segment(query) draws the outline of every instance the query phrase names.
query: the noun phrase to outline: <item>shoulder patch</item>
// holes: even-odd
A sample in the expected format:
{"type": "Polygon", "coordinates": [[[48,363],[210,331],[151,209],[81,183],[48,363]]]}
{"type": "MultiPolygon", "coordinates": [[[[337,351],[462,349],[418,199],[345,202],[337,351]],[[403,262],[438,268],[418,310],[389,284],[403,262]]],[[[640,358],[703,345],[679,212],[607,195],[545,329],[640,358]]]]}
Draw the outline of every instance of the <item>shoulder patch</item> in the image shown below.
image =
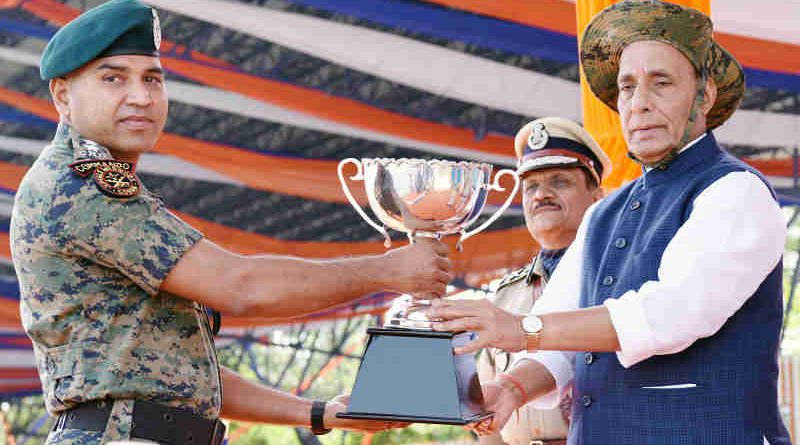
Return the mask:
{"type": "Polygon", "coordinates": [[[141,187],[138,179],[135,174],[135,165],[134,163],[112,159],[83,159],[70,164],[70,168],[79,176],[85,178],[94,172],[94,181],[100,191],[109,196],[117,198],[128,198],[136,196],[140,191],[141,187]]]}
{"type": "Polygon", "coordinates": [[[517,282],[526,278],[530,272],[533,264],[529,264],[523,268],[506,275],[500,282],[497,287],[498,292],[502,288],[517,282]]]}

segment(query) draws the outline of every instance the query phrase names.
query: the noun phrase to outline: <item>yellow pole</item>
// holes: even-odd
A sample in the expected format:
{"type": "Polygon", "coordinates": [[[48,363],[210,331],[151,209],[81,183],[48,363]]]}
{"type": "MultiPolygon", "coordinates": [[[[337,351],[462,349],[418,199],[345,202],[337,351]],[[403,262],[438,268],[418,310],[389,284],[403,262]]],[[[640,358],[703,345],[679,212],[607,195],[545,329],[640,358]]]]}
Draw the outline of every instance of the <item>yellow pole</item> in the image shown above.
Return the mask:
{"type": "MultiPolygon", "coordinates": [[[[592,94],[585,80],[581,69],[581,84],[583,115],[584,126],[596,139],[600,145],[608,154],[613,164],[613,171],[603,184],[607,190],[613,190],[639,176],[641,172],[641,168],[627,157],[627,149],[621,131],[618,114],[606,106],[592,94]]],[[[617,2],[616,0],[577,0],[576,5],[578,38],[579,42],[585,28],[591,19],[603,9],[617,2]]],[[[695,8],[710,16],[711,9],[710,4],[712,0],[670,0],[670,2],[695,8]]]]}

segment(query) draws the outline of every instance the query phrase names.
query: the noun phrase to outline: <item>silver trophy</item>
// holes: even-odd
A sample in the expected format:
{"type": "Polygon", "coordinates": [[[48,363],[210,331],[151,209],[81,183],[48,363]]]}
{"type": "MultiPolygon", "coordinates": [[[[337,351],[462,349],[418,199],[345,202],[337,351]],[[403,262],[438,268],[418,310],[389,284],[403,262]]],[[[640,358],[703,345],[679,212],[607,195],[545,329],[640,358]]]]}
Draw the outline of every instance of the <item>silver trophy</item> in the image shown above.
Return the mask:
{"type": "MultiPolygon", "coordinates": [[[[514,170],[506,169],[500,170],[491,182],[492,165],[486,163],[438,160],[377,158],[347,158],[339,162],[338,173],[346,198],[362,218],[371,226],[384,236],[385,246],[390,248],[391,242],[386,227],[406,233],[411,243],[417,237],[437,237],[457,233],[461,234],[456,246],[460,252],[463,241],[489,227],[510,205],[519,187],[519,178],[514,170]],[[490,190],[505,191],[499,184],[500,178],[506,174],[514,178],[513,189],[503,205],[487,220],[473,230],[466,230],[481,214],[490,190]],[[366,194],[372,212],[382,224],[376,222],[368,216],[350,192],[343,171],[344,167],[352,162],[358,170],[349,179],[364,182],[366,194]]],[[[426,305],[414,301],[410,296],[400,296],[387,314],[386,326],[416,329],[430,329],[430,323],[418,309],[426,305]]]]}

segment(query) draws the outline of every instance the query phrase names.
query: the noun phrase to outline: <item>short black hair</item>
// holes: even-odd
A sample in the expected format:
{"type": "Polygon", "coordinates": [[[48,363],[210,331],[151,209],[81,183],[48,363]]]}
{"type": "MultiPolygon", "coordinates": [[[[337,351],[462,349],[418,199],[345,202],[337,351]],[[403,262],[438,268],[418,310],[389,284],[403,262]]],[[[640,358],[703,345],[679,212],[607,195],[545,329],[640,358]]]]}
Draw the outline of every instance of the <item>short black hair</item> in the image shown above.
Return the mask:
{"type": "Polygon", "coordinates": [[[584,176],[586,185],[588,189],[592,190],[598,187],[599,185],[595,175],[590,172],[588,168],[581,166],[578,167],[582,171],[584,176]]]}

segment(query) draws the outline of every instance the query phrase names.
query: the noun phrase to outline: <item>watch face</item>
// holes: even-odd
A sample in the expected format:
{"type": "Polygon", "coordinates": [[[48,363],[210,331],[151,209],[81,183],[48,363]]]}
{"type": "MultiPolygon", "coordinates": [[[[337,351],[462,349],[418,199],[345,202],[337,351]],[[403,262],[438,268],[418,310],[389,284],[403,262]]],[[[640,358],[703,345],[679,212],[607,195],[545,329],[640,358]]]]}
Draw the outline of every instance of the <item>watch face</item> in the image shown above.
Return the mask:
{"type": "Polygon", "coordinates": [[[542,323],[541,319],[537,316],[533,315],[529,315],[522,319],[522,326],[525,331],[529,333],[538,333],[542,328],[542,323]]]}

